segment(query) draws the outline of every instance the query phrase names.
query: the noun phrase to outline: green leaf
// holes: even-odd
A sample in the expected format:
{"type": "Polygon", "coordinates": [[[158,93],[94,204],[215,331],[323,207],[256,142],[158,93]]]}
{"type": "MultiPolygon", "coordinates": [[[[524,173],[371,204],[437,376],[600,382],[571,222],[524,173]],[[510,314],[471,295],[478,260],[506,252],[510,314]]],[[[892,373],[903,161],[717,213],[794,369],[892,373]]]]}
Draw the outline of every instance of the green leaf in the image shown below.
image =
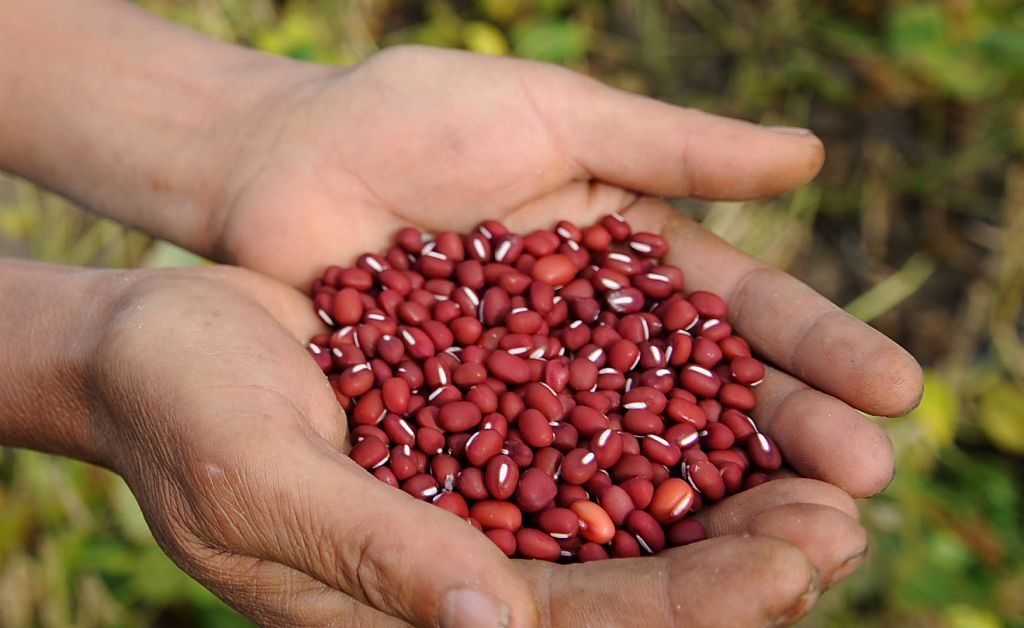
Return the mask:
{"type": "Polygon", "coordinates": [[[960,404],[956,393],[948,379],[936,371],[930,371],[925,374],[924,387],[924,396],[918,408],[913,411],[911,418],[921,426],[926,441],[935,449],[942,449],[953,445],[960,413],[960,404]]]}
{"type": "Polygon", "coordinates": [[[980,401],[979,421],[982,428],[989,439],[998,447],[1006,451],[1024,456],[1024,392],[1008,383],[1000,383],[985,393],[980,401]]]}
{"type": "Polygon", "coordinates": [[[514,50],[517,56],[563,64],[567,64],[584,60],[589,44],[589,34],[586,28],[575,22],[568,20],[559,20],[555,21],[527,22],[520,25],[513,31],[514,50]]]}

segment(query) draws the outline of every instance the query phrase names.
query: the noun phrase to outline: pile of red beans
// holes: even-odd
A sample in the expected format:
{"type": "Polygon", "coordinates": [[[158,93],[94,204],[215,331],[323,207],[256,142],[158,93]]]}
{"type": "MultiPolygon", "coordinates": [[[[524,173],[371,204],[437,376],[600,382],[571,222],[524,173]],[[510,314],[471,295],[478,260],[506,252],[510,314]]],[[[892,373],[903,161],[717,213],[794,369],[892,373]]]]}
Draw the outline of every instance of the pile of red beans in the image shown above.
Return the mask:
{"type": "Polygon", "coordinates": [[[508,556],[570,562],[634,556],[705,539],[702,523],[686,516],[735,492],[758,485],[782,463],[776,444],[747,415],[756,402],[751,389],[764,378],[764,366],[751,356],[749,345],[732,331],[723,299],[701,290],[684,295],[683,271],[660,262],[669,245],[659,234],[634,232],[619,215],[610,215],[584,230],[563,220],[552,230],[516,235],[496,221],[486,221],[467,236],[446,232],[430,237],[413,228],[402,229],[385,255],[363,254],[352,268],[329,267],[313,287],[315,311],[334,332],[313,338],[307,348],[328,377],[351,422],[352,458],[383,482],[454,513],[481,530],[508,556]]]}

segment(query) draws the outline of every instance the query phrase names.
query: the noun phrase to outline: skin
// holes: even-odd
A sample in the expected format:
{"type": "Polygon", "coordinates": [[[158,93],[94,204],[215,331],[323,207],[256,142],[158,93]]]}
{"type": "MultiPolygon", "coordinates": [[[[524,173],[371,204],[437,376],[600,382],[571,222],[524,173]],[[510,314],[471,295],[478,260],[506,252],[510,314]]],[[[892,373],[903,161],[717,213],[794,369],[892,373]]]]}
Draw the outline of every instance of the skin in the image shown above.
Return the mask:
{"type": "Polygon", "coordinates": [[[810,180],[822,166],[823,147],[808,131],[760,127],[627,94],[555,66],[422,48],[394,48],[346,71],[296,63],[205,40],[114,1],[0,3],[0,166],[67,194],[98,211],[217,259],[248,267],[174,271],[85,271],[5,261],[2,330],[11,341],[0,357],[0,441],[94,461],[119,472],[133,489],[160,544],[179,565],[248,617],[267,625],[757,625],[794,622],[820,593],[858,567],[868,546],[853,500],[882,491],[894,472],[892,446],[880,428],[859,413],[900,416],[921,398],[921,370],[906,352],[790,277],[742,254],[655,198],[663,195],[742,200],[784,193],[810,180]],[[555,217],[586,224],[613,210],[623,214],[635,229],[663,233],[674,246],[668,260],[684,269],[688,289],[711,289],[728,299],[734,326],[772,366],[758,393],[755,419],[779,444],[795,474],[732,497],[700,513],[714,539],[640,560],[617,560],[568,567],[505,559],[486,539],[445,512],[385,487],[347,459],[347,425],[328,384],[301,346],[320,326],[303,291],[326,265],[350,263],[359,252],[382,248],[399,227],[466,231],[485,218],[498,218],[517,231],[551,226],[555,217]],[[449,593],[472,590],[480,616],[470,616],[449,593]]]}

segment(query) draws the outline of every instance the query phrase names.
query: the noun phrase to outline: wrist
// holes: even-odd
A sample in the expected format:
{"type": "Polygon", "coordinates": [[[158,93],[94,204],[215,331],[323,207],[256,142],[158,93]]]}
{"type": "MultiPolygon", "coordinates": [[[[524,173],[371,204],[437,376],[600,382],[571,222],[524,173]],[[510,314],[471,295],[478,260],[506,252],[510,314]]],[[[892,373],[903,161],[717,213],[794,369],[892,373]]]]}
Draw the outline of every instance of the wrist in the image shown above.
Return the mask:
{"type": "Polygon", "coordinates": [[[63,0],[39,0],[29,3],[10,3],[0,24],[0,137],[0,167],[59,192],[100,213],[207,255],[219,235],[210,231],[216,222],[215,207],[230,201],[224,189],[225,176],[235,167],[250,119],[271,92],[283,88],[279,83],[325,69],[215,41],[158,19],[125,2],[67,2],[63,0]]]}
{"type": "Polygon", "coordinates": [[[4,338],[0,353],[0,443],[63,455],[101,464],[107,464],[103,439],[95,421],[90,386],[90,373],[105,322],[111,315],[111,279],[124,274],[105,271],[90,271],[11,260],[0,260],[0,290],[5,296],[0,322],[0,337],[4,338]]]}

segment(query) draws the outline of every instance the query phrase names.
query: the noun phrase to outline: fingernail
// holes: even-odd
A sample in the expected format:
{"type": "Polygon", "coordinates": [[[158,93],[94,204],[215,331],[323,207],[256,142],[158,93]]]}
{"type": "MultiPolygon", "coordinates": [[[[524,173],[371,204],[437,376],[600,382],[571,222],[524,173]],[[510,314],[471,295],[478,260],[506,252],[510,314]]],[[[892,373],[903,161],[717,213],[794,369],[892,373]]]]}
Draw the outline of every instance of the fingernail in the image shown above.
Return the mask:
{"type": "Polygon", "coordinates": [[[808,136],[812,135],[812,132],[806,128],[790,126],[766,126],[764,128],[773,132],[787,135],[802,136],[808,136]]]}
{"type": "Polygon", "coordinates": [[[829,583],[830,587],[846,578],[859,568],[863,559],[869,551],[866,545],[863,549],[852,555],[841,563],[832,574],[829,583]]]}
{"type": "Polygon", "coordinates": [[[805,615],[815,603],[820,593],[821,587],[821,576],[818,570],[814,567],[807,589],[782,616],[767,625],[772,627],[781,626],[787,626],[793,623],[805,615]]]}
{"type": "Polygon", "coordinates": [[[448,592],[443,599],[441,614],[441,628],[464,628],[483,627],[506,628],[510,625],[510,607],[500,600],[486,593],[465,589],[448,592]]]}

